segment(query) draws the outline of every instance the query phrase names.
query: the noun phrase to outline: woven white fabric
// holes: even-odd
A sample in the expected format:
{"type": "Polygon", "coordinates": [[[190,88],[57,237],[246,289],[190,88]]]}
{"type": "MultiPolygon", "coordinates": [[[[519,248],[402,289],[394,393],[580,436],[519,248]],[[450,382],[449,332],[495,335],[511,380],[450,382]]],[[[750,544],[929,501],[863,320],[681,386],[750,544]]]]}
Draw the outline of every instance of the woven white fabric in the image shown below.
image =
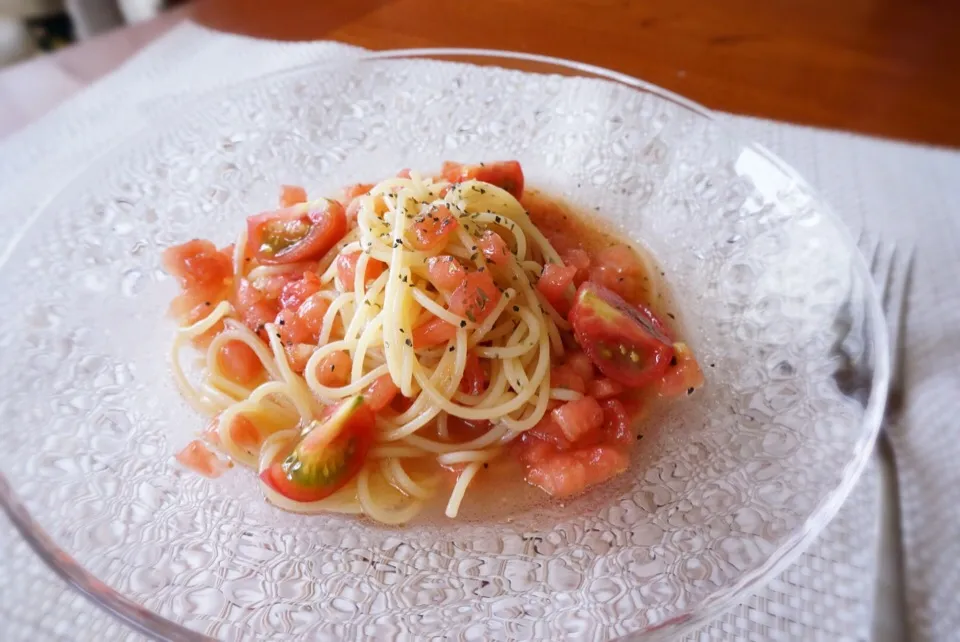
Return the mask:
{"type": "MultiPolygon", "coordinates": [[[[903,430],[895,434],[905,490],[903,496],[909,552],[906,561],[917,639],[948,639],[958,629],[953,587],[960,579],[955,565],[936,563],[947,545],[957,546],[947,535],[933,541],[934,533],[956,533],[958,524],[950,526],[948,481],[959,474],[946,463],[951,456],[946,392],[960,390],[960,383],[948,357],[960,348],[956,327],[960,327],[960,288],[948,269],[938,276],[936,267],[955,265],[960,254],[960,188],[946,179],[960,176],[960,154],[751,119],[730,117],[732,124],[789,160],[820,189],[853,227],[868,226],[889,237],[909,236],[918,216],[930,217],[924,236],[916,238],[922,252],[918,262],[908,327],[908,404],[903,430]],[[920,528],[936,516],[942,525],[937,531],[920,528]]],[[[38,210],[44,198],[77,171],[90,156],[110,146],[129,127],[146,121],[151,110],[162,109],[171,95],[205,91],[214,86],[339,55],[357,55],[357,49],[334,43],[275,43],[228,36],[186,23],[143,51],[121,69],[80,94],[36,124],[0,142],[0,201],[9,220],[19,220],[38,210]]],[[[756,596],[691,637],[698,640],[863,640],[870,636],[876,568],[879,495],[877,466],[872,463],[845,506],[817,542],[791,567],[756,596]]],[[[135,638],[124,627],[68,589],[31,552],[6,522],[0,529],[0,544],[7,553],[0,561],[0,640],[107,640],[135,638]]]]}

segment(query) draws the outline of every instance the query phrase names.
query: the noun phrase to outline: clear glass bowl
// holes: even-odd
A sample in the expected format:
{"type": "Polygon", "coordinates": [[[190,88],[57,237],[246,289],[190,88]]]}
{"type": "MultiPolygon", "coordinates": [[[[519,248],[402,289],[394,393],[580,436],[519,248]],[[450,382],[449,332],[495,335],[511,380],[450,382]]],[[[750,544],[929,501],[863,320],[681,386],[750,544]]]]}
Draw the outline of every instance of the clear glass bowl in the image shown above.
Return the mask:
{"type": "Polygon", "coordinates": [[[152,124],[84,169],[25,232],[0,274],[6,300],[0,335],[3,503],[23,535],[51,567],[93,600],[147,635],[178,640],[266,636],[276,639],[559,639],[672,638],[732,606],[794,559],[835,513],[862,470],[877,432],[888,380],[885,331],[869,275],[847,232],[805,182],[771,153],[740,140],[706,110],[666,91],[603,69],[530,55],[463,50],[378,53],[301,68],[212,92],[200,99],[173,100],[151,116],[152,124]],[[262,501],[249,471],[238,469],[213,482],[186,472],[171,457],[203,423],[178,397],[166,361],[174,325],[163,314],[176,286],[158,269],[161,248],[197,236],[228,242],[247,214],[272,206],[279,183],[298,183],[319,194],[408,167],[433,169],[442,159],[521,159],[530,183],[593,210],[648,247],[659,260],[708,381],[704,392],[671,407],[646,426],[644,445],[627,475],[583,497],[489,520],[391,528],[343,517],[286,515],[262,501]]]}

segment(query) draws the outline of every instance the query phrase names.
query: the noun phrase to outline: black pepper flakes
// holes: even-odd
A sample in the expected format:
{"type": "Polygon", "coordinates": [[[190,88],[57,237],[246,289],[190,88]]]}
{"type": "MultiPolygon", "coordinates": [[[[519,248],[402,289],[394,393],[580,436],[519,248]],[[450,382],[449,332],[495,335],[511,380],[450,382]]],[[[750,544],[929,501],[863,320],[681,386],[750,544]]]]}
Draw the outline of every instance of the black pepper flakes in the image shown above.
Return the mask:
{"type": "Polygon", "coordinates": [[[671,366],[675,366],[679,363],[678,362],[676,355],[674,355],[671,359],[669,365],[671,366]]]}
{"type": "Polygon", "coordinates": [[[692,386],[687,389],[687,393],[688,395],[692,395],[695,390],[692,386]]]}
{"type": "Polygon", "coordinates": [[[406,338],[405,343],[408,347],[412,347],[413,345],[413,343],[411,339],[410,338],[406,338]]]}
{"type": "Polygon", "coordinates": [[[515,305],[513,307],[513,311],[515,312],[519,312],[520,310],[519,306],[515,305]]]}
{"type": "Polygon", "coordinates": [[[674,320],[676,319],[675,315],[672,313],[667,313],[667,316],[674,320]]]}
{"type": "Polygon", "coordinates": [[[205,301],[205,306],[211,306],[211,302],[209,301],[205,301]]]}
{"type": "Polygon", "coordinates": [[[455,350],[455,346],[451,345],[448,349],[448,352],[454,352],[455,350]]]}
{"type": "Polygon", "coordinates": [[[282,326],[285,325],[285,321],[284,319],[280,319],[279,321],[278,319],[278,325],[282,326]]]}
{"type": "Polygon", "coordinates": [[[460,326],[461,328],[465,328],[467,324],[468,323],[464,320],[461,320],[460,322],[460,326]]]}

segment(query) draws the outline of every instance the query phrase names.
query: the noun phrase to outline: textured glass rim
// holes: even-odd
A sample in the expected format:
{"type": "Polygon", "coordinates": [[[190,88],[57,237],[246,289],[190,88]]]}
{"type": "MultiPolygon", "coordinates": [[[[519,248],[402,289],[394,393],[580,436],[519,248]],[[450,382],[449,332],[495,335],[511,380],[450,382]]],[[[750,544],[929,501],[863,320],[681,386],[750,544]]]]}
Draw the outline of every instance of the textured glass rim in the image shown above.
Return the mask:
{"type": "MultiPolygon", "coordinates": [[[[733,126],[721,121],[706,107],[668,90],[625,74],[594,65],[549,56],[499,50],[460,48],[417,48],[369,52],[361,50],[356,57],[315,62],[233,83],[203,92],[191,99],[190,105],[201,104],[206,97],[272,79],[295,75],[310,70],[334,69],[363,62],[390,59],[436,59],[463,62],[471,58],[486,62],[514,61],[533,62],[567,71],[571,70],[612,81],[666,100],[712,122],[734,142],[753,151],[801,188],[815,197],[820,212],[837,230],[852,255],[856,277],[869,286],[864,289],[870,324],[874,330],[873,353],[869,355],[875,365],[868,402],[864,410],[861,432],[852,460],[845,466],[843,479],[833,490],[824,496],[801,527],[763,563],[744,573],[735,584],[715,593],[696,606],[666,621],[628,634],[630,638],[645,636],[649,639],[669,639],[693,631],[742,601],[751,589],[768,582],[796,560],[835,515],[852,490],[865,467],[880,429],[889,385],[889,343],[886,324],[875,285],[867,265],[847,227],[833,210],[792,166],[760,144],[744,141],[733,126]]],[[[0,471],[0,502],[9,518],[28,544],[53,572],[95,604],[138,632],[158,640],[183,641],[204,641],[213,639],[152,612],[120,594],[90,574],[53,540],[30,515],[11,487],[4,474],[0,471]]],[[[123,140],[107,148],[89,166],[103,161],[151,132],[152,128],[148,124],[123,140]]],[[[0,259],[1,270],[29,228],[39,219],[39,215],[31,218],[0,259]]],[[[62,193],[82,177],[82,173],[71,177],[56,194],[62,193]]],[[[57,198],[53,195],[45,201],[38,214],[57,198]]]]}

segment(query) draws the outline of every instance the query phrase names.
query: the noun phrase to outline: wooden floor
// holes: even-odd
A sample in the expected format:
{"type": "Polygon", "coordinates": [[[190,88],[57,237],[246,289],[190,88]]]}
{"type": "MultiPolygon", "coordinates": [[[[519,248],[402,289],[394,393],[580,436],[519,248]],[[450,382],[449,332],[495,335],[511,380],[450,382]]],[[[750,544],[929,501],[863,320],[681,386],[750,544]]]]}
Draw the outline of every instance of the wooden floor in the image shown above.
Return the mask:
{"type": "Polygon", "coordinates": [[[624,72],[678,92],[715,109],[896,138],[960,147],[960,0],[486,0],[482,3],[463,0],[199,0],[167,16],[0,72],[0,136],[37,117],[53,105],[117,65],[180,20],[192,18],[212,28],[259,37],[292,40],[331,39],[375,49],[450,46],[503,49],[544,54],[591,63],[624,72]]]}

